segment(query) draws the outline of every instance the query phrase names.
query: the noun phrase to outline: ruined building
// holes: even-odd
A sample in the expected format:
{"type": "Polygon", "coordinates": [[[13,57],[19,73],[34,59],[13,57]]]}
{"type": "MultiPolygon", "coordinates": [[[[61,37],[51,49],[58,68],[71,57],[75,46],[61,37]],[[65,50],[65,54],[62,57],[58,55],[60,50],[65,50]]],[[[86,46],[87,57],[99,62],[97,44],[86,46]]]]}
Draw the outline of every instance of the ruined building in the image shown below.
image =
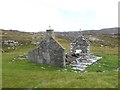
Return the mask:
{"type": "Polygon", "coordinates": [[[92,64],[98,60],[102,58],[102,57],[95,56],[90,54],[90,46],[89,42],[85,39],[81,33],[80,31],[80,33],[76,39],[71,43],[71,50],[70,54],[65,54],[65,50],[60,43],[56,40],[55,39],[53,35],[54,34],[52,29],[51,28],[47,30],[46,31],[46,36],[44,40],[40,42],[40,43],[37,48],[31,51],[29,51],[28,55],[29,61],[30,61],[40,64],[47,64],[53,66],[62,67],[66,67],[64,66],[69,65],[73,68],[71,69],[78,69],[76,70],[84,71],[87,66],[92,64]]]}
{"type": "Polygon", "coordinates": [[[71,44],[71,55],[76,57],[80,57],[82,61],[83,60],[87,60],[87,59],[86,55],[87,57],[90,53],[90,44],[80,33],[79,36],[74,40],[73,41],[71,44]]]}
{"type": "Polygon", "coordinates": [[[65,65],[65,50],[62,46],[62,44],[61,46],[57,40],[56,41],[53,35],[53,31],[52,29],[48,29],[47,31],[46,29],[46,36],[44,40],[40,42],[40,43],[37,48],[29,52],[28,55],[29,61],[30,61],[40,64],[47,64],[53,66],[64,67],[65,65]]]}
{"type": "Polygon", "coordinates": [[[72,67],[72,69],[83,71],[87,68],[85,67],[89,67],[87,66],[91,65],[98,60],[102,58],[103,57],[99,57],[91,54],[90,51],[90,44],[88,40],[87,42],[87,38],[86,40],[81,33],[81,31],[79,35],[71,44],[71,54],[69,55],[73,56],[71,57],[75,59],[71,61],[73,62],[70,63],[72,67]]]}

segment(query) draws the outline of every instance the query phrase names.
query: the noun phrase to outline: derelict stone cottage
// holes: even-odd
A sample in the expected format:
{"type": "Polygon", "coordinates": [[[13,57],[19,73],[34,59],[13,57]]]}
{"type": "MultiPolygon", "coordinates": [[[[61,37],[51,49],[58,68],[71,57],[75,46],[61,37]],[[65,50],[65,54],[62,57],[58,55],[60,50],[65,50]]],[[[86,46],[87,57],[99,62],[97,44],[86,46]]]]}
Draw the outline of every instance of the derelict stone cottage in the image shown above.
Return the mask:
{"type": "Polygon", "coordinates": [[[78,38],[75,39],[71,44],[71,54],[72,56],[81,57],[81,60],[87,60],[87,59],[86,55],[87,57],[90,53],[90,45],[88,41],[80,34],[78,37],[78,38]]]}
{"type": "Polygon", "coordinates": [[[72,69],[83,71],[84,71],[87,66],[88,68],[88,65],[90,65],[98,60],[102,58],[102,57],[95,56],[90,54],[90,44],[83,36],[82,34],[81,36],[81,31],[78,37],[74,40],[73,41],[71,44],[71,50],[70,54],[65,54],[65,50],[59,42],[55,39],[53,35],[53,31],[52,29],[48,29],[47,31],[46,29],[46,36],[44,40],[40,42],[40,43],[37,48],[31,51],[29,51],[28,56],[29,61],[30,61],[40,64],[47,64],[52,66],[63,67],[67,65],[73,66],[72,67],[72,69]]]}
{"type": "Polygon", "coordinates": [[[71,43],[71,54],[69,54],[73,57],[72,58],[74,57],[74,59],[72,63],[71,62],[72,69],[83,71],[86,70],[84,69],[98,60],[102,58],[103,57],[94,56],[96,55],[91,55],[90,50],[90,44],[88,40],[84,38],[82,34],[78,34],[80,35],[71,43]]]}
{"type": "Polygon", "coordinates": [[[56,41],[53,35],[53,30],[51,29],[47,30],[46,31],[46,36],[44,40],[40,42],[40,43],[37,48],[31,51],[29,51],[28,55],[29,61],[30,61],[40,64],[46,64],[54,66],[63,67],[65,66],[65,49],[61,46],[63,45],[60,45],[58,41],[56,41]]]}

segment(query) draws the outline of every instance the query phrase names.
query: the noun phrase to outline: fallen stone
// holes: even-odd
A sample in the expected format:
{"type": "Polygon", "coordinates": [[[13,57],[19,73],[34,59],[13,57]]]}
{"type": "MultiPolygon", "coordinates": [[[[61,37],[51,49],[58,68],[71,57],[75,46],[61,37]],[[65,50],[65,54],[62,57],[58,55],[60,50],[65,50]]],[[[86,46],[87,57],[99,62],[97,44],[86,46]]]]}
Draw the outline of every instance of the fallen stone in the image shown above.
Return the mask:
{"type": "MultiPolygon", "coordinates": [[[[94,55],[90,56],[88,56],[90,57],[86,60],[82,62],[79,61],[77,57],[77,63],[71,64],[72,69],[81,71],[85,71],[85,70],[88,66],[93,64],[94,63],[98,60],[102,58],[103,57],[92,56],[94,55]]],[[[100,65],[100,67],[101,67],[101,66],[100,65]]]]}

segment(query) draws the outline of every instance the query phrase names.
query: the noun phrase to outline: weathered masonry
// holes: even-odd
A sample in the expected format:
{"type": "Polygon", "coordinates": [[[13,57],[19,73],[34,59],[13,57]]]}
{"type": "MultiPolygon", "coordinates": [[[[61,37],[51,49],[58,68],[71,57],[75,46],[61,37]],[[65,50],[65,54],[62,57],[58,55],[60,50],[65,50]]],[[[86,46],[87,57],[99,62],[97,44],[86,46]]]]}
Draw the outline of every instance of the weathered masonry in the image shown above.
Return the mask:
{"type": "Polygon", "coordinates": [[[30,61],[40,64],[46,64],[59,67],[64,67],[65,65],[65,49],[61,46],[63,45],[58,44],[60,43],[56,41],[53,35],[53,30],[51,29],[47,30],[46,31],[46,38],[42,41],[40,43],[37,48],[31,51],[29,51],[28,56],[29,61],[30,61]]]}
{"type": "Polygon", "coordinates": [[[82,34],[80,34],[71,44],[71,53],[72,59],[74,57],[73,63],[72,61],[71,63],[72,69],[83,71],[90,65],[91,65],[98,60],[102,58],[103,57],[99,57],[91,54],[90,51],[90,44],[88,40],[84,38],[82,34]]]}
{"type": "Polygon", "coordinates": [[[70,54],[65,54],[65,50],[54,37],[53,34],[53,30],[51,29],[48,30],[46,30],[46,36],[44,40],[40,42],[40,43],[37,48],[31,51],[29,51],[28,56],[29,61],[36,62],[34,63],[41,64],[47,64],[53,66],[62,67],[66,67],[64,66],[69,65],[73,68],[72,69],[83,71],[90,65],[91,65],[98,60],[102,58],[103,57],[99,57],[91,54],[90,51],[90,45],[89,41],[85,39],[81,33],[81,31],[78,37],[74,40],[73,41],[71,44],[71,50],[70,54]]]}
{"type": "Polygon", "coordinates": [[[81,60],[87,60],[87,56],[90,54],[90,45],[88,41],[81,35],[79,35],[78,38],[75,39],[71,44],[71,54],[72,56],[81,57],[81,60]]]}

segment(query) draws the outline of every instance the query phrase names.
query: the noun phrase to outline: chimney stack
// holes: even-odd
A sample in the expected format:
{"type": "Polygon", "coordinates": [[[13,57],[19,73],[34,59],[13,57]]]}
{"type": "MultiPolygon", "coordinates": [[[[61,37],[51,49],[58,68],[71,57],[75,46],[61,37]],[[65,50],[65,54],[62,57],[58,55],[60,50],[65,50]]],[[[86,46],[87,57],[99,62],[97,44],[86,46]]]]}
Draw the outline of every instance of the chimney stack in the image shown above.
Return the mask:
{"type": "Polygon", "coordinates": [[[47,30],[46,31],[47,36],[53,36],[54,33],[52,32],[55,30],[51,29],[51,26],[49,24],[49,29],[47,30]]]}

